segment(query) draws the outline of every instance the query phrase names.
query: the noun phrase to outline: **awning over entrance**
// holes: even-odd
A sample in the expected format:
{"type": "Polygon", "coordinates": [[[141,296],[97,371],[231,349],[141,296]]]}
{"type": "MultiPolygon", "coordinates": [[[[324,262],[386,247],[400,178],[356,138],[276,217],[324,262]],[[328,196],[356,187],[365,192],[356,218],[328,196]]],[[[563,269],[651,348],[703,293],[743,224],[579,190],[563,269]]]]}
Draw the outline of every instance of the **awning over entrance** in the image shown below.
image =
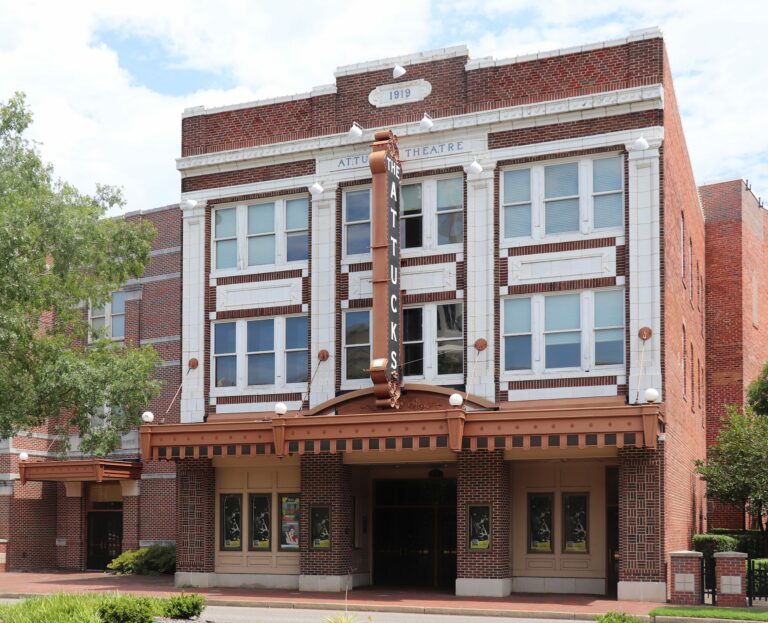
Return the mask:
{"type": "Polygon", "coordinates": [[[99,482],[115,480],[139,479],[142,471],[142,463],[135,462],[100,459],[88,459],[85,460],[45,461],[35,462],[23,461],[19,463],[20,478],[23,485],[29,481],[51,481],[60,482],[74,481],[87,482],[99,482]]]}
{"type": "Polygon", "coordinates": [[[269,413],[238,414],[230,417],[215,415],[205,423],[141,426],[141,452],[145,459],[176,459],[225,456],[279,455],[330,452],[410,451],[441,448],[455,451],[487,449],[519,450],[559,448],[654,447],[663,422],[663,412],[659,404],[627,405],[616,400],[593,399],[588,402],[545,400],[518,404],[506,403],[491,408],[468,397],[463,408],[454,408],[447,405],[441,390],[426,400],[424,395],[403,398],[401,410],[369,408],[360,391],[343,404],[336,398],[331,411],[321,408],[280,416],[269,413]]]}

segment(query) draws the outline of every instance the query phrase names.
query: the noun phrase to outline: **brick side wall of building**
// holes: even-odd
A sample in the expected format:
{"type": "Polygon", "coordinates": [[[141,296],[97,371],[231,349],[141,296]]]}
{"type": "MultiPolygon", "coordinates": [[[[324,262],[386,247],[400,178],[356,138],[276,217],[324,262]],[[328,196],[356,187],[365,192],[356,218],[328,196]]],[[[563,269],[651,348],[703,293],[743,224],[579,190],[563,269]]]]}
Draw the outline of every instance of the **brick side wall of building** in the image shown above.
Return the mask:
{"type": "Polygon", "coordinates": [[[122,521],[122,547],[123,551],[133,550],[138,549],[139,545],[140,519],[140,502],[138,496],[123,496],[122,521]]]}
{"type": "Polygon", "coordinates": [[[703,484],[694,471],[694,460],[705,455],[705,354],[704,310],[701,283],[706,280],[705,267],[704,220],[673,87],[669,62],[664,63],[664,90],[665,96],[664,125],[665,135],[662,150],[662,231],[663,337],[663,366],[666,427],[665,460],[666,487],[665,510],[666,515],[665,552],[690,549],[692,535],[704,527],[705,506],[703,484]]]}
{"type": "Polygon", "coordinates": [[[84,497],[67,497],[64,483],[56,483],[57,491],[57,515],[56,538],[65,539],[65,544],[55,546],[56,564],[58,568],[81,570],[85,568],[85,537],[84,514],[84,497]]]}
{"type": "Polygon", "coordinates": [[[43,568],[54,568],[57,562],[55,542],[57,523],[57,483],[30,482],[23,486],[16,480],[14,486],[14,494],[10,504],[9,515],[9,539],[7,557],[7,570],[22,571],[43,568]]]}
{"type": "Polygon", "coordinates": [[[177,464],[177,490],[176,537],[177,571],[186,572],[214,572],[214,559],[217,542],[215,531],[215,472],[210,459],[186,459],[177,464]]]}
{"type": "Polygon", "coordinates": [[[474,452],[463,451],[458,454],[457,495],[457,578],[507,578],[511,577],[510,566],[510,489],[509,466],[504,460],[503,451],[478,450],[474,452]],[[468,543],[468,507],[473,504],[491,505],[491,533],[490,548],[486,550],[470,550],[468,543]]]}
{"type": "Polygon", "coordinates": [[[664,442],[660,442],[657,450],[625,447],[619,450],[619,540],[620,556],[619,581],[632,581],[662,582],[666,580],[666,572],[664,556],[665,518],[664,508],[665,478],[664,442]]]}
{"type": "Polygon", "coordinates": [[[300,476],[301,480],[301,531],[300,574],[305,575],[318,575],[337,576],[346,575],[351,572],[352,556],[352,500],[349,467],[343,464],[343,454],[305,454],[301,456],[300,476]],[[316,505],[330,506],[331,549],[319,551],[311,549],[310,534],[311,508],[316,505]]]}
{"type": "Polygon", "coordinates": [[[169,478],[142,478],[140,485],[140,517],[139,540],[152,540],[175,541],[176,537],[177,482],[176,477],[176,464],[168,461],[148,461],[143,463],[143,472],[144,476],[161,475],[173,476],[169,478]]]}

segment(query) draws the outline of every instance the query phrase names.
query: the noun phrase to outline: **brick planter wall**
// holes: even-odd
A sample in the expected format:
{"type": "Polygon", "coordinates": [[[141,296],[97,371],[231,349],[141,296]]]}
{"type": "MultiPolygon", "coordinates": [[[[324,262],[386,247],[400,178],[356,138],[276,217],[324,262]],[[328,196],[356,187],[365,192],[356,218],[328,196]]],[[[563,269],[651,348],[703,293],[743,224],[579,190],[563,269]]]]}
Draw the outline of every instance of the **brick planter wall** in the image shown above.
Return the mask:
{"type": "Polygon", "coordinates": [[[702,605],[702,553],[693,551],[670,552],[670,603],[681,605],[702,605]]]}
{"type": "Polygon", "coordinates": [[[218,538],[215,532],[215,472],[210,459],[185,459],[177,463],[177,511],[176,520],[177,572],[214,572],[214,556],[218,538]]]}
{"type": "Polygon", "coordinates": [[[717,606],[724,607],[746,607],[747,587],[746,580],[746,564],[747,554],[738,552],[718,552],[714,554],[716,566],[717,606]]]}

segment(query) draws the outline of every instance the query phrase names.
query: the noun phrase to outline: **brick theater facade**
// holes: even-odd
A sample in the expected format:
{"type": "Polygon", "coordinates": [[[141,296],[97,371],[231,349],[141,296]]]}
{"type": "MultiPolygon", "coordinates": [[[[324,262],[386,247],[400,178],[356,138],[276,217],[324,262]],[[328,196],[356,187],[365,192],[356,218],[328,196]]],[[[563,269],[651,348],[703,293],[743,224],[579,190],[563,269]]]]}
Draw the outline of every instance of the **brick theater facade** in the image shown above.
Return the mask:
{"type": "MultiPolygon", "coordinates": [[[[497,597],[519,592],[609,594],[624,599],[666,601],[670,553],[690,548],[691,535],[707,527],[705,492],[692,463],[705,455],[715,375],[705,334],[712,301],[709,229],[690,166],[663,40],[657,29],[594,45],[506,60],[471,59],[464,46],[340,67],[333,82],[305,94],[212,109],[190,108],[182,116],[181,205],[133,217],[155,219],[160,231],[148,276],[126,287],[126,338],[154,344],[166,361],[164,394],[151,408],[156,420],[140,429],[141,477],[120,473],[124,549],[148,542],[176,542],[178,585],[336,590],[363,585],[449,587],[458,594],[497,597]],[[378,199],[374,154],[383,148],[398,163],[395,213],[378,199]],[[379,349],[384,335],[399,344],[394,378],[379,349]],[[399,220],[400,238],[376,242],[391,213],[399,220]],[[381,299],[382,275],[398,283],[393,299],[381,299]],[[399,258],[385,267],[386,248],[399,258]]],[[[90,483],[44,481],[13,483],[0,501],[0,536],[9,568],[86,566],[90,483]],[[24,522],[2,508],[8,502],[50,519],[24,522]],[[57,513],[42,513],[34,504],[56,504],[57,513]]],[[[48,438],[20,436],[11,440],[7,473],[12,480],[22,447],[38,462],[48,438]]],[[[130,445],[119,458],[139,458],[138,449],[130,445]]]]}

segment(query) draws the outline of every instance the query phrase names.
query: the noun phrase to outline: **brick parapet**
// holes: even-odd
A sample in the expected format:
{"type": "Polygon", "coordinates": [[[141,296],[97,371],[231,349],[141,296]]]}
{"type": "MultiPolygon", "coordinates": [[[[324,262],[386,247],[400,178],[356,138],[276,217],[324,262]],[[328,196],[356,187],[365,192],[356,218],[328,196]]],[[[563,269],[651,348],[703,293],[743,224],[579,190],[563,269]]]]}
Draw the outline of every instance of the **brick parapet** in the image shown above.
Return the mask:
{"type": "Polygon", "coordinates": [[[177,495],[176,536],[177,572],[213,572],[215,564],[214,560],[217,541],[215,530],[215,470],[210,459],[186,459],[177,463],[177,495]]]}
{"type": "Polygon", "coordinates": [[[747,595],[746,571],[747,563],[747,554],[736,552],[718,552],[714,554],[715,564],[717,599],[717,606],[724,607],[745,607],[747,595]]]}
{"type": "Polygon", "coordinates": [[[510,564],[510,486],[509,467],[503,456],[503,451],[478,450],[474,452],[463,451],[458,454],[457,475],[457,578],[487,578],[502,579],[511,577],[510,564]],[[491,506],[490,531],[490,546],[488,550],[470,550],[468,540],[468,509],[470,505],[487,505],[491,506]]]}
{"type": "Polygon", "coordinates": [[[670,582],[669,599],[670,603],[678,605],[702,605],[702,564],[703,556],[701,552],[688,551],[670,552],[670,582]]]}

